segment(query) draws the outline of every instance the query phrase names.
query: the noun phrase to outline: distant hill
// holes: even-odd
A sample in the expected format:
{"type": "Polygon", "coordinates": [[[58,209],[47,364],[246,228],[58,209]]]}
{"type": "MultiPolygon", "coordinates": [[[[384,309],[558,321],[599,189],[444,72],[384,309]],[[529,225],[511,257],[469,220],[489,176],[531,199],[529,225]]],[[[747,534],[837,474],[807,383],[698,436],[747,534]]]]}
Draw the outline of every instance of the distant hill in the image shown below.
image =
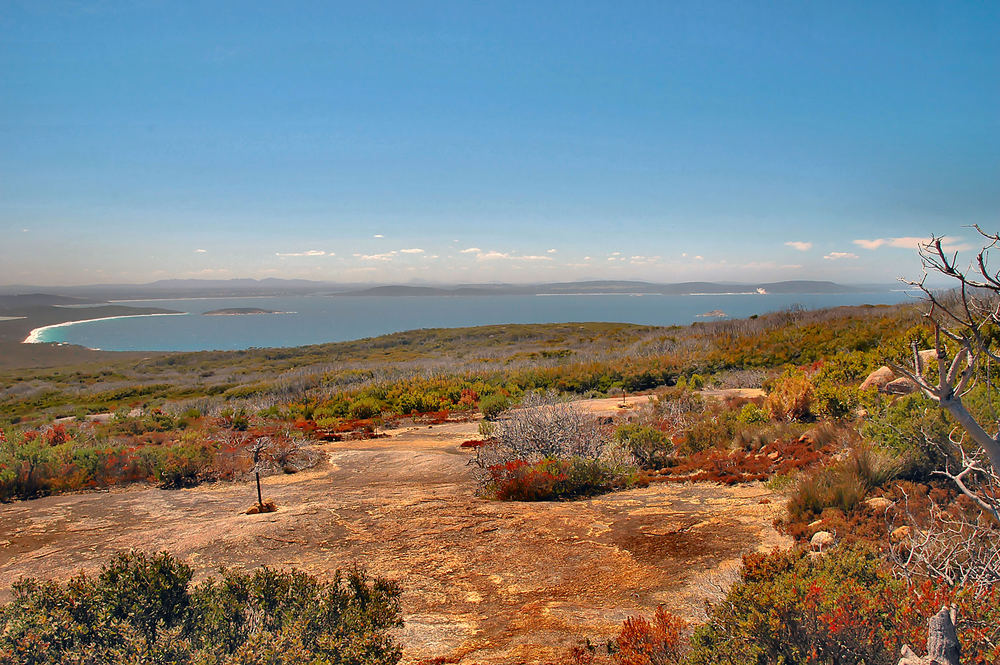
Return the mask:
{"type": "Polygon", "coordinates": [[[29,299],[38,298],[40,304],[81,304],[116,300],[171,299],[200,297],[279,296],[304,295],[402,296],[443,296],[533,295],[548,294],[654,294],[677,295],[704,293],[752,293],[762,288],[769,293],[849,293],[865,290],[828,281],[810,281],[806,280],[754,283],[709,282],[705,281],[668,284],[625,280],[600,280],[523,284],[496,283],[490,284],[420,285],[382,285],[328,282],[299,279],[266,278],[221,280],[179,279],[162,280],[144,284],[104,284],[44,288],[49,294],[18,295],[40,287],[0,287],[0,308],[5,300],[12,302],[7,308],[26,307],[29,299]]]}
{"type": "Polygon", "coordinates": [[[0,295],[0,310],[18,310],[26,308],[61,305],[84,304],[92,304],[93,300],[89,299],[39,293],[32,293],[28,294],[8,295],[0,295]]]}
{"type": "Polygon", "coordinates": [[[858,292],[857,288],[826,281],[797,280],[765,283],[733,283],[691,282],[672,284],[659,284],[637,281],[590,281],[517,285],[506,284],[488,285],[460,285],[452,287],[439,287],[394,285],[373,287],[336,294],[343,296],[457,296],[575,294],[652,294],[673,295],[741,293],[752,293],[759,292],[789,294],[847,293],[858,292]]]}

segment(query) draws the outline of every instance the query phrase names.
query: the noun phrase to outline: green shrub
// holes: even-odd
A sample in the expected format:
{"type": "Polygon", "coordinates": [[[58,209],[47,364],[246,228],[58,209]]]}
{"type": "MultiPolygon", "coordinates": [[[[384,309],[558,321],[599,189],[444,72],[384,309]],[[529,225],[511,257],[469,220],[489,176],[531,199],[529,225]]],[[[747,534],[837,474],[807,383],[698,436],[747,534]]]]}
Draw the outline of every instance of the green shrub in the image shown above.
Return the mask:
{"type": "Polygon", "coordinates": [[[505,411],[510,408],[511,404],[509,398],[499,394],[494,394],[481,397],[479,403],[479,408],[482,413],[484,418],[489,421],[494,421],[505,411]]]}
{"type": "Polygon", "coordinates": [[[810,417],[813,398],[813,388],[811,383],[805,375],[801,373],[787,372],[776,379],[765,401],[765,407],[772,418],[776,420],[802,420],[810,417]]]}
{"type": "Polygon", "coordinates": [[[900,474],[907,479],[920,480],[929,477],[933,471],[944,466],[951,427],[943,410],[931,403],[929,399],[920,394],[911,394],[888,402],[866,419],[861,427],[861,433],[866,439],[876,442],[882,447],[894,452],[904,463],[900,474]]]}
{"type": "Polygon", "coordinates": [[[700,419],[696,421],[686,430],[683,442],[678,446],[681,453],[689,455],[716,447],[728,447],[732,441],[738,427],[737,418],[737,412],[715,407],[705,411],[700,419]]]}
{"type": "Polygon", "coordinates": [[[901,467],[900,460],[891,453],[864,442],[854,443],[845,458],[830,465],[801,476],[788,505],[789,516],[795,521],[808,522],[819,516],[828,508],[835,508],[846,514],[852,511],[874,490],[885,486],[899,475],[901,467]]]}
{"type": "Polygon", "coordinates": [[[765,410],[753,402],[747,402],[741,409],[737,417],[737,421],[744,424],[749,424],[764,423],[770,421],[769,414],[765,410]]]}
{"type": "Polygon", "coordinates": [[[674,450],[674,447],[668,434],[650,426],[631,423],[618,426],[614,434],[615,440],[624,445],[626,449],[630,452],[642,468],[649,469],[657,469],[666,465],[674,450]]]}
{"type": "Polygon", "coordinates": [[[815,559],[795,550],[745,556],[739,578],[721,601],[710,607],[708,622],[695,631],[688,665],[752,665],[779,663],[786,665],[896,665],[902,644],[918,645],[926,638],[927,620],[945,604],[956,602],[962,622],[958,623],[963,656],[974,663],[996,662],[1000,649],[995,641],[1000,634],[1000,587],[978,593],[967,587],[950,588],[932,581],[908,585],[885,566],[877,553],[869,550],[836,548],[815,559]]]}
{"type": "Polygon", "coordinates": [[[98,663],[169,663],[173,665],[247,665],[321,663],[335,665],[396,665],[402,654],[388,631],[401,625],[398,585],[354,571],[344,574],[337,570],[331,582],[322,582],[305,573],[264,568],[251,572],[222,571],[220,578],[208,580],[191,589],[191,568],[166,553],[153,555],[131,552],[117,555],[95,578],[81,574],[64,584],[30,579],[15,583],[11,602],[0,607],[0,665],[24,665],[98,663]]]}
{"type": "Polygon", "coordinates": [[[368,419],[376,417],[380,415],[382,408],[378,401],[371,398],[363,398],[355,401],[351,404],[348,411],[349,415],[352,419],[368,419]]]}

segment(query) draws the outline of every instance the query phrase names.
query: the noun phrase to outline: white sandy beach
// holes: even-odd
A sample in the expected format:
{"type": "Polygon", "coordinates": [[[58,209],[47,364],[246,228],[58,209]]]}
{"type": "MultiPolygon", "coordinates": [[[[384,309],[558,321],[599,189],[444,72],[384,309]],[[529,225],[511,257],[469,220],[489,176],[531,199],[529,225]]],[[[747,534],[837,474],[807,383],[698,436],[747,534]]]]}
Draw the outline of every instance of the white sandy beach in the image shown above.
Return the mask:
{"type": "Polygon", "coordinates": [[[45,340],[41,339],[41,334],[50,329],[65,327],[79,324],[118,319],[165,316],[185,316],[190,314],[186,312],[178,312],[176,313],[163,313],[132,315],[125,315],[70,321],[44,326],[31,330],[29,334],[22,342],[27,344],[36,343],[45,343],[45,340]]]}

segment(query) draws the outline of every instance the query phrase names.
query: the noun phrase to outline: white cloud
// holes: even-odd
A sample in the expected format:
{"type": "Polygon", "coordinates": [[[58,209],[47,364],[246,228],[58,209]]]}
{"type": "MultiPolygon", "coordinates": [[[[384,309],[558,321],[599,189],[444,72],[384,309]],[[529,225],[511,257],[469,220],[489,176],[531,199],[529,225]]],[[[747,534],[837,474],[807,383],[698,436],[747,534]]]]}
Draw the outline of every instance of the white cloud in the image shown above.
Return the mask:
{"type": "Polygon", "coordinates": [[[813,245],[812,242],[804,241],[789,241],[784,243],[785,245],[793,248],[799,251],[807,251],[812,248],[813,245]]]}
{"type": "Polygon", "coordinates": [[[867,250],[874,250],[888,243],[888,239],[876,239],[872,240],[860,239],[855,239],[853,243],[867,250]]]}
{"type": "Polygon", "coordinates": [[[517,255],[506,252],[493,250],[488,252],[479,252],[476,257],[479,261],[505,260],[512,261],[551,261],[552,257],[548,256],[528,255],[517,255]]]}
{"type": "Polygon", "coordinates": [[[195,249],[194,252],[197,253],[202,254],[207,252],[207,250],[203,249],[195,249]]]}
{"type": "Polygon", "coordinates": [[[23,228],[22,231],[22,233],[28,233],[29,231],[29,229],[27,228],[23,228]]]}
{"type": "Polygon", "coordinates": [[[403,249],[399,250],[400,253],[407,254],[419,254],[424,253],[425,250],[418,248],[409,248],[407,249],[403,249]]]}
{"type": "Polygon", "coordinates": [[[460,253],[465,254],[473,253],[475,254],[479,254],[483,251],[480,248],[476,247],[473,247],[461,250],[460,249],[460,253]]]}
{"type": "MultiPolygon", "coordinates": [[[[874,250],[884,246],[910,250],[916,250],[930,241],[930,237],[922,237],[906,236],[904,237],[881,238],[873,239],[857,239],[852,242],[866,250],[874,250]]],[[[944,236],[942,240],[942,246],[947,251],[959,251],[972,249],[971,245],[961,242],[963,238],[944,236]]]]}
{"type": "Polygon", "coordinates": [[[585,261],[589,261],[593,258],[589,256],[585,256],[583,260],[585,261]]]}
{"type": "Polygon", "coordinates": [[[634,265],[645,265],[657,263],[661,258],[660,256],[645,256],[638,255],[630,257],[629,262],[634,265]]]}
{"type": "Polygon", "coordinates": [[[295,252],[289,252],[285,253],[279,252],[275,252],[276,256],[283,257],[303,257],[324,256],[328,253],[322,250],[305,250],[307,251],[295,252]]]}
{"type": "Polygon", "coordinates": [[[353,256],[364,261],[390,261],[397,255],[397,251],[394,250],[386,253],[375,254],[365,255],[367,254],[354,253],[353,256]]]}
{"type": "Polygon", "coordinates": [[[823,257],[823,259],[828,260],[856,259],[860,258],[856,254],[848,252],[831,252],[823,257]]]}
{"type": "Polygon", "coordinates": [[[611,253],[611,256],[617,256],[621,255],[621,252],[616,251],[611,253]]]}
{"type": "Polygon", "coordinates": [[[553,254],[557,253],[557,250],[553,248],[554,249],[548,249],[547,252],[549,254],[553,254]]]}
{"type": "Polygon", "coordinates": [[[704,257],[700,255],[696,255],[694,258],[697,260],[702,261],[704,260],[704,257]]]}
{"type": "Polygon", "coordinates": [[[377,238],[379,239],[384,238],[384,235],[382,234],[375,234],[374,233],[373,238],[377,238]]]}

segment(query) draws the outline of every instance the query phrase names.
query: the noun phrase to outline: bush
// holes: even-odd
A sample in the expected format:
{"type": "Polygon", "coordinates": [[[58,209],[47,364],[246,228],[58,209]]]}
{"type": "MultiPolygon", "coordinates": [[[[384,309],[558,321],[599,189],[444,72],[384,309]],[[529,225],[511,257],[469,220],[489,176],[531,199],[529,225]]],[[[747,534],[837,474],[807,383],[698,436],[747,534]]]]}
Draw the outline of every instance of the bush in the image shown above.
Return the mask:
{"type": "Polygon", "coordinates": [[[931,580],[909,585],[894,575],[871,549],[837,549],[815,559],[795,550],[745,556],[739,578],[727,593],[725,599],[710,608],[708,623],[696,629],[688,662],[692,665],[754,665],[760,663],[782,663],[788,665],[896,665],[901,646],[908,643],[920,651],[925,646],[927,619],[945,603],[956,602],[959,608],[959,633],[964,655],[970,663],[995,662],[1000,653],[996,640],[1000,633],[1000,588],[978,595],[968,588],[949,589],[931,580]]]}
{"type": "Polygon", "coordinates": [[[866,419],[860,430],[863,436],[894,452],[905,463],[900,473],[908,479],[919,480],[928,478],[934,470],[944,467],[951,428],[944,411],[931,403],[929,399],[920,394],[911,394],[889,402],[866,419]]]}
{"type": "Polygon", "coordinates": [[[370,398],[363,398],[353,402],[348,409],[348,414],[350,418],[356,420],[370,419],[380,415],[382,408],[378,401],[370,398]]]}
{"type": "Polygon", "coordinates": [[[737,421],[743,424],[752,424],[765,423],[770,420],[768,412],[753,402],[749,402],[743,405],[737,417],[737,421]]]}
{"type": "Polygon", "coordinates": [[[792,521],[807,523],[822,515],[826,509],[834,508],[846,514],[856,509],[863,500],[874,490],[885,486],[898,475],[901,468],[900,461],[890,453],[863,442],[854,442],[845,458],[801,477],[788,505],[789,515],[792,521]]]}
{"type": "Polygon", "coordinates": [[[666,465],[673,452],[674,448],[669,435],[651,426],[631,423],[619,426],[613,437],[628,450],[637,461],[641,468],[650,469],[657,469],[666,465]]]}
{"type": "Polygon", "coordinates": [[[616,650],[613,656],[613,662],[617,665],[674,665],[680,663],[687,646],[687,635],[688,625],[686,621],[666,611],[661,605],[655,611],[652,621],[640,616],[628,617],[615,641],[616,650]]]}
{"type": "Polygon", "coordinates": [[[117,555],[95,578],[80,574],[65,584],[29,579],[15,583],[12,602],[0,607],[0,665],[24,665],[94,663],[151,663],[233,665],[297,664],[309,662],[351,665],[396,665],[402,653],[388,632],[400,624],[399,587],[379,578],[371,579],[357,570],[344,575],[337,571],[331,582],[322,582],[305,573],[264,568],[251,572],[228,571],[191,589],[191,568],[167,553],[154,555],[133,552],[117,555]]]}
{"type": "Polygon", "coordinates": [[[570,459],[545,459],[534,463],[518,460],[488,467],[488,478],[482,493],[493,498],[505,501],[536,501],[565,500],[602,494],[614,490],[633,486],[638,480],[633,468],[619,466],[602,460],[575,457],[570,459]]]}
{"type": "Polygon", "coordinates": [[[499,394],[493,394],[482,397],[479,401],[479,408],[482,413],[484,418],[488,421],[494,421],[511,406],[509,398],[499,394]]]}
{"type": "Polygon", "coordinates": [[[803,373],[785,373],[775,381],[765,401],[765,407],[771,417],[776,420],[803,420],[811,415],[810,409],[813,401],[813,387],[809,380],[803,373]]]}

